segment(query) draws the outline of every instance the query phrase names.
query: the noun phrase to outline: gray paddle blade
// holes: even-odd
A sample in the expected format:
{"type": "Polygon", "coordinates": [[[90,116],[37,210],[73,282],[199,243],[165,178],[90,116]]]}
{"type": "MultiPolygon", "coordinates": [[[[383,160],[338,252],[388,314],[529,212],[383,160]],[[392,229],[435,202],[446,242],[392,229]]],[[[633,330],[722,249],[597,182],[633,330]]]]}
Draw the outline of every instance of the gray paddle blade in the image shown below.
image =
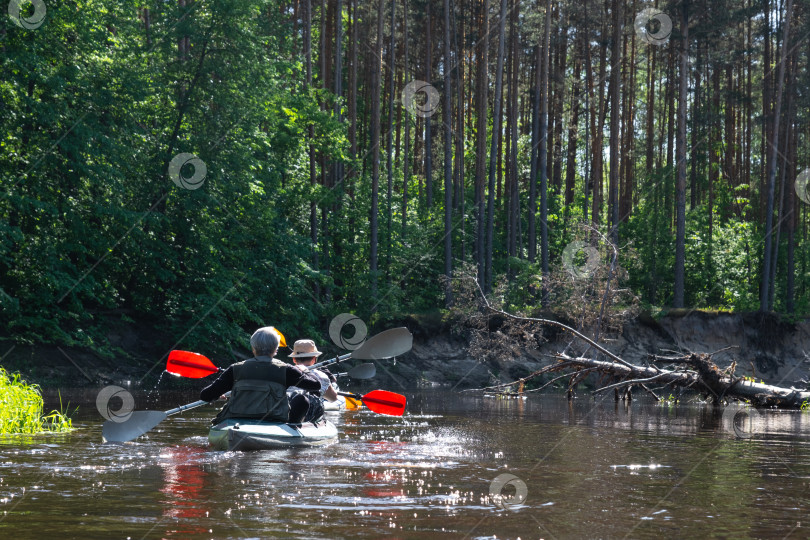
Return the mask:
{"type": "Polygon", "coordinates": [[[137,411],[132,413],[128,419],[123,422],[107,421],[103,424],[102,430],[103,442],[125,442],[130,441],[144,434],[152,429],[167,417],[166,412],[156,411],[137,411]]]}
{"type": "Polygon", "coordinates": [[[412,348],[413,335],[404,327],[384,331],[370,338],[351,354],[353,359],[374,360],[390,358],[404,354],[412,348]]]}
{"type": "Polygon", "coordinates": [[[357,366],[349,370],[347,374],[350,377],[354,379],[368,379],[373,378],[376,374],[376,366],[371,363],[365,363],[357,366]]]}

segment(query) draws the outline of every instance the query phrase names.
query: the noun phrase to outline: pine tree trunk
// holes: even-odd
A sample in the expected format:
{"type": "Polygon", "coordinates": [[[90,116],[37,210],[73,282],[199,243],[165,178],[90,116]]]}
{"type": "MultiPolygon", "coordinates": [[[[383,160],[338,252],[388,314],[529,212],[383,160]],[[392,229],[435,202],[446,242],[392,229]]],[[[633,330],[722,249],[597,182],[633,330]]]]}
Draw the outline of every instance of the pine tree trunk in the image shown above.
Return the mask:
{"type": "Polygon", "coordinates": [[[613,30],[611,60],[611,106],[610,139],[609,143],[610,161],[609,182],[611,218],[610,216],[611,236],[614,245],[618,243],[619,206],[620,158],[619,154],[621,106],[620,88],[621,82],[621,49],[622,27],[622,4],[624,0],[613,0],[613,30]]]}
{"type": "Polygon", "coordinates": [[[574,202],[576,173],[576,167],[578,136],[578,128],[580,105],[580,83],[582,63],[580,55],[575,52],[574,57],[574,74],[571,104],[571,120],[569,124],[566,170],[565,181],[565,219],[567,223],[574,202]]]}
{"type": "MultiPolygon", "coordinates": [[[[746,22],[746,94],[752,96],[753,51],[750,45],[752,41],[752,22],[750,17],[746,22]]],[[[752,118],[753,112],[753,100],[745,100],[746,121],[745,148],[745,164],[752,164],[753,128],[753,122],[752,118]]],[[[746,166],[741,170],[744,170],[745,178],[744,182],[748,185],[748,198],[753,204],[754,198],[754,192],[751,182],[752,177],[751,172],[751,166],[746,166]]],[[[756,210],[757,205],[751,204],[754,208],[755,220],[759,221],[756,210]]],[[[746,8],[748,8],[751,0],[746,0],[746,8]]]]}
{"type": "Polygon", "coordinates": [[[674,292],[673,307],[678,308],[684,307],[685,265],[685,201],[686,179],[686,123],[689,39],[688,32],[689,0],[683,0],[681,7],[681,48],[679,62],[679,83],[677,147],[676,224],[676,247],[674,277],[674,292]]]}
{"type": "Polygon", "coordinates": [[[498,37],[499,41],[496,66],[496,82],[494,100],[493,130],[490,151],[487,209],[486,253],[485,260],[485,292],[491,292],[493,281],[493,253],[494,219],[494,205],[496,170],[501,129],[503,116],[502,111],[503,77],[505,38],[505,24],[508,0],[501,0],[498,37]]]}
{"type": "Polygon", "coordinates": [[[567,42],[568,33],[567,22],[564,17],[564,5],[561,1],[557,9],[559,30],[557,36],[556,66],[552,80],[554,91],[553,111],[552,116],[553,124],[552,164],[550,175],[555,194],[562,192],[562,154],[563,108],[565,94],[567,87],[565,78],[568,41],[567,42]]]}
{"type": "Polygon", "coordinates": [[[384,0],[378,0],[377,27],[377,37],[374,50],[374,69],[371,79],[372,92],[371,109],[371,135],[370,148],[372,163],[372,182],[370,228],[370,257],[371,291],[372,298],[377,298],[378,248],[378,226],[380,159],[380,102],[382,67],[384,0]]]}
{"type": "MultiPolygon", "coordinates": [[[[348,101],[349,113],[349,131],[350,153],[353,162],[356,160],[358,148],[357,133],[357,108],[358,46],[357,40],[358,28],[357,0],[350,0],[351,6],[351,30],[352,34],[350,51],[350,60],[351,66],[349,74],[349,97],[348,101]]],[[[347,189],[353,202],[354,196],[353,182],[355,174],[353,165],[348,175],[347,182],[347,189]]],[[[350,227],[350,232],[353,232],[353,227],[350,227]]]]}
{"type": "MultiPolygon", "coordinates": [[[[320,74],[322,89],[330,90],[331,82],[330,76],[331,72],[332,44],[332,31],[333,27],[330,22],[332,18],[331,5],[327,5],[326,0],[321,1],[321,31],[320,54],[321,65],[320,74]]],[[[324,204],[321,208],[320,244],[321,256],[321,270],[329,271],[330,266],[330,260],[328,236],[328,214],[327,209],[324,204]]],[[[319,152],[320,183],[327,188],[331,188],[332,171],[327,172],[327,163],[325,153],[319,152]]],[[[321,101],[322,110],[326,111],[326,101],[321,101]]],[[[328,290],[323,292],[328,294],[328,290]]]]}
{"type": "MultiPolygon", "coordinates": [[[[795,309],[795,231],[798,212],[795,189],[787,189],[787,213],[786,217],[787,235],[787,266],[786,289],[786,311],[790,314],[794,313],[795,309]]],[[[796,164],[798,131],[794,126],[792,137],[792,143],[789,149],[788,160],[788,177],[795,180],[796,174],[796,164]]]]}
{"type": "Polygon", "coordinates": [[[776,225],[776,238],[774,243],[770,275],[771,283],[770,288],[769,309],[773,311],[775,298],[775,285],[781,233],[787,226],[786,221],[792,216],[787,216],[786,205],[786,191],[796,191],[793,189],[789,189],[787,184],[788,172],[792,167],[792,162],[788,160],[793,143],[791,136],[792,132],[793,104],[793,80],[795,75],[793,65],[793,54],[788,59],[788,75],[786,111],[783,131],[781,148],[785,149],[781,154],[782,162],[779,201],[778,221],[776,225]]]}
{"type": "MultiPolygon", "coordinates": [[[[339,123],[343,121],[342,113],[343,81],[343,0],[337,0],[336,9],[336,14],[334,18],[335,30],[335,51],[334,60],[335,64],[334,89],[336,100],[334,107],[335,116],[339,123]]],[[[344,163],[340,160],[336,160],[333,166],[333,178],[330,184],[336,194],[336,198],[331,210],[331,215],[340,215],[343,201],[344,185],[344,163]]],[[[343,258],[343,244],[340,237],[332,232],[332,250],[335,255],[335,260],[339,265],[343,258]]],[[[331,298],[332,294],[331,287],[327,286],[326,297],[331,298]]],[[[327,219],[325,214],[324,219],[324,230],[326,230],[327,219]]],[[[335,277],[343,273],[335,271],[335,277]]]]}
{"type": "Polygon", "coordinates": [[[720,125],[719,121],[720,117],[720,71],[717,69],[713,69],[711,79],[712,91],[711,110],[709,116],[709,147],[710,151],[709,158],[709,175],[708,173],[709,190],[707,214],[709,233],[711,238],[713,235],[715,196],[715,187],[719,181],[720,169],[719,157],[716,148],[721,138],[720,125]]]}
{"type": "MultiPolygon", "coordinates": [[[[305,92],[308,92],[312,84],[312,50],[311,46],[312,28],[312,0],[305,0],[305,5],[304,48],[306,67],[305,92]]],[[[318,228],[317,205],[314,199],[310,203],[310,239],[312,243],[312,263],[313,269],[318,270],[319,266],[318,239],[318,228]]],[[[310,184],[314,187],[317,183],[316,158],[314,145],[310,142],[308,150],[309,156],[309,168],[310,184]]],[[[316,298],[320,298],[320,285],[316,282],[314,285],[314,294],[316,298]]],[[[314,138],[314,126],[310,125],[308,129],[308,137],[311,142],[314,138]]]]}
{"type": "MultiPolygon", "coordinates": [[[[464,62],[465,56],[463,39],[459,45],[458,37],[459,33],[454,24],[453,36],[456,53],[456,90],[457,94],[456,113],[457,118],[455,135],[456,147],[454,176],[456,185],[453,208],[458,210],[457,215],[460,215],[460,260],[466,261],[466,224],[465,191],[465,169],[464,164],[465,142],[465,133],[464,112],[465,108],[464,93],[464,62]]],[[[464,30],[465,10],[462,4],[462,13],[460,18],[462,25],[460,34],[464,37],[464,30]]],[[[452,17],[453,24],[458,18],[452,17]]]]}
{"type": "Polygon", "coordinates": [[[388,82],[389,90],[388,97],[387,152],[387,210],[386,253],[386,278],[390,277],[391,262],[393,217],[393,128],[394,106],[395,54],[395,24],[396,4],[396,0],[391,0],[390,36],[388,70],[389,75],[388,82]]]}
{"type": "MultiPolygon", "coordinates": [[[[412,119],[409,113],[405,118],[405,143],[403,163],[403,181],[402,194],[401,225],[402,229],[401,233],[403,240],[406,236],[408,195],[410,170],[410,152],[411,130],[412,119]]],[[[409,83],[408,75],[409,57],[409,43],[410,41],[408,33],[408,1],[405,0],[403,7],[403,31],[404,53],[403,72],[405,80],[409,83]]]]}
{"type": "MultiPolygon", "coordinates": [[[[636,93],[636,36],[635,32],[629,32],[629,37],[625,36],[624,42],[626,47],[629,38],[630,51],[629,60],[625,53],[623,63],[626,67],[623,77],[626,81],[623,86],[626,90],[624,94],[626,104],[624,108],[623,133],[624,149],[621,154],[622,164],[622,190],[620,195],[619,222],[627,221],[632,214],[634,205],[634,195],[635,172],[635,137],[636,93]]],[[[632,13],[636,13],[636,0],[633,0],[632,13]]]]}
{"type": "Polygon", "coordinates": [[[779,70],[773,119],[773,126],[771,132],[772,140],[769,148],[768,175],[767,179],[768,191],[768,198],[766,210],[764,259],[763,264],[760,304],[760,311],[764,312],[769,310],[770,287],[772,282],[771,275],[771,252],[773,229],[774,197],[778,150],[779,143],[778,139],[785,75],[786,61],[789,48],[790,27],[792,15],[792,0],[787,0],[786,11],[782,44],[781,59],[779,63],[779,70]]]}
{"type": "Polygon", "coordinates": [[[444,60],[443,64],[444,78],[444,86],[443,90],[444,100],[443,112],[444,120],[444,207],[444,248],[446,285],[445,290],[445,304],[448,308],[452,303],[452,290],[450,286],[450,279],[452,275],[452,189],[453,185],[452,170],[452,140],[451,136],[452,116],[451,91],[451,69],[452,63],[450,53],[450,0],[444,0],[444,60]]]}
{"type": "MultiPolygon", "coordinates": [[[[591,131],[593,136],[591,153],[593,160],[590,183],[592,195],[591,222],[594,227],[598,227],[601,219],[602,190],[604,167],[603,152],[603,136],[606,111],[606,102],[605,95],[602,89],[605,78],[607,59],[607,47],[600,47],[599,74],[596,82],[592,73],[589,48],[589,58],[586,64],[589,77],[589,87],[596,92],[597,102],[591,106],[597,108],[592,113],[591,131]]],[[[602,15],[602,36],[606,29],[604,9],[602,15]]]]}
{"type": "MultiPolygon", "coordinates": [[[[518,74],[520,62],[518,38],[519,1],[516,1],[511,13],[511,33],[512,64],[510,88],[510,105],[511,117],[509,167],[509,174],[507,178],[510,187],[509,191],[508,212],[507,218],[509,235],[507,249],[509,257],[518,257],[517,245],[519,208],[518,203],[518,173],[517,169],[518,125],[519,116],[518,105],[518,74]]],[[[514,270],[510,268],[509,279],[514,279],[514,270]]]]}
{"type": "MultiPolygon", "coordinates": [[[[425,176],[426,204],[429,211],[433,207],[433,202],[432,156],[432,116],[428,116],[423,119],[425,123],[425,176]]],[[[430,7],[432,2],[427,2],[425,5],[426,19],[426,70],[425,81],[432,85],[432,37],[431,33],[432,27],[432,20],[430,7]]]]}
{"type": "Polygon", "coordinates": [[[702,157],[702,153],[698,153],[698,148],[702,146],[700,142],[702,138],[702,120],[705,120],[706,116],[702,108],[701,81],[701,70],[702,66],[701,57],[702,47],[698,45],[695,52],[696,59],[694,73],[695,71],[695,95],[692,109],[691,136],[692,155],[690,160],[691,164],[690,179],[690,210],[694,210],[701,199],[698,195],[698,167],[702,157]]]}
{"type": "Polygon", "coordinates": [[[584,19],[584,29],[582,33],[580,48],[583,62],[586,66],[585,106],[584,110],[585,114],[584,124],[585,128],[584,148],[585,150],[585,161],[583,181],[583,189],[584,193],[582,210],[583,214],[583,222],[587,224],[589,217],[590,199],[591,195],[592,171],[591,136],[592,119],[593,119],[591,104],[593,86],[592,73],[592,69],[590,65],[591,53],[590,36],[587,15],[584,19]]]}
{"type": "Polygon", "coordinates": [[[648,179],[651,180],[651,176],[654,169],[654,146],[655,138],[654,123],[655,85],[657,80],[656,73],[656,52],[659,47],[647,47],[649,58],[649,66],[647,81],[647,119],[645,144],[646,142],[645,165],[648,179]]]}
{"type": "MultiPolygon", "coordinates": [[[[536,228],[537,194],[538,154],[541,143],[540,132],[540,102],[542,78],[542,60],[544,39],[535,45],[535,59],[532,104],[532,135],[530,165],[529,192],[528,225],[528,258],[531,263],[535,262],[537,245],[536,228]]],[[[540,6],[538,1],[538,11],[540,6]]]]}
{"type": "Polygon", "coordinates": [[[763,125],[760,154],[763,158],[763,165],[760,171],[760,179],[759,216],[765,217],[767,210],[767,194],[768,190],[767,175],[770,168],[770,153],[768,149],[768,141],[772,141],[772,126],[773,122],[772,109],[773,68],[771,58],[772,54],[771,47],[771,0],[763,0],[763,11],[765,23],[763,30],[763,78],[762,105],[763,125]]]}
{"type": "Polygon", "coordinates": [[[547,276],[549,272],[548,218],[548,201],[547,140],[547,124],[549,101],[549,66],[551,57],[550,46],[551,0],[547,0],[546,7],[543,43],[543,66],[539,90],[541,94],[541,103],[539,129],[539,143],[538,169],[540,176],[541,216],[540,220],[541,238],[541,268],[543,276],[547,276]]]}
{"type": "Polygon", "coordinates": [[[488,111],[488,72],[489,0],[484,0],[480,21],[481,29],[478,43],[477,68],[478,85],[477,94],[476,163],[476,182],[477,232],[475,244],[475,252],[478,269],[478,280],[483,289],[485,285],[485,222],[486,218],[484,202],[484,190],[486,175],[486,154],[488,111]]]}
{"type": "MultiPolygon", "coordinates": [[[[666,166],[668,170],[667,179],[667,188],[664,192],[664,200],[663,209],[668,228],[671,232],[674,223],[673,212],[677,179],[677,174],[673,174],[677,167],[674,160],[676,115],[677,105],[677,84],[666,84],[666,106],[667,110],[666,133],[667,140],[666,151],[666,166]],[[675,178],[675,185],[669,180],[675,178]]],[[[677,80],[677,70],[678,66],[676,60],[678,43],[672,39],[667,64],[667,79],[673,81],[677,80]]]]}

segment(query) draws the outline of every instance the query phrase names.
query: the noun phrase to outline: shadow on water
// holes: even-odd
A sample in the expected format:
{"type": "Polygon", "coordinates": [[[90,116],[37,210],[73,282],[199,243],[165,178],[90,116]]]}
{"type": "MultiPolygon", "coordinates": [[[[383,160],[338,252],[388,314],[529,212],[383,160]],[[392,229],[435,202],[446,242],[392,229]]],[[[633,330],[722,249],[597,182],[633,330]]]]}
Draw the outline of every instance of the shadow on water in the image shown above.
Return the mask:
{"type": "MultiPolygon", "coordinates": [[[[365,410],[329,414],[340,430],[340,441],[326,447],[249,453],[209,451],[206,430],[217,408],[209,405],[168,419],[132,444],[101,444],[101,415],[95,410],[94,393],[61,394],[80,406],[76,432],[57,436],[0,438],[0,538],[42,538],[74,534],[84,538],[242,538],[246,537],[371,538],[528,538],[701,536],[752,537],[808,537],[803,520],[810,508],[810,414],[637,401],[629,404],[583,398],[571,402],[557,395],[531,396],[527,401],[492,399],[476,395],[434,391],[408,393],[408,412],[401,418],[379,416],[365,410]]],[[[135,395],[137,407],[163,410],[196,399],[194,392],[135,395]]]]}

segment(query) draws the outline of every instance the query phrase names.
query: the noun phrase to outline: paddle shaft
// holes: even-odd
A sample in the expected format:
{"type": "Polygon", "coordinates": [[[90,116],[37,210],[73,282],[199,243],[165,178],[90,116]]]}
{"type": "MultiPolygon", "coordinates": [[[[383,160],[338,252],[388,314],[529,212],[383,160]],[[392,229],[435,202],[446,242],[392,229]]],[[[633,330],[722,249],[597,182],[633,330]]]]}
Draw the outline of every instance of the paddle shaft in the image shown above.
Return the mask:
{"type": "Polygon", "coordinates": [[[338,356],[334,358],[316,363],[309,367],[310,369],[314,368],[325,367],[337,363],[344,361],[352,357],[352,353],[346,353],[348,354],[338,356]]]}
{"type": "MultiPolygon", "coordinates": [[[[211,403],[203,400],[199,400],[192,403],[187,404],[179,406],[170,410],[164,412],[168,416],[180,413],[181,412],[192,409],[211,403]]],[[[221,397],[229,397],[231,393],[230,391],[226,393],[221,397]]]]}

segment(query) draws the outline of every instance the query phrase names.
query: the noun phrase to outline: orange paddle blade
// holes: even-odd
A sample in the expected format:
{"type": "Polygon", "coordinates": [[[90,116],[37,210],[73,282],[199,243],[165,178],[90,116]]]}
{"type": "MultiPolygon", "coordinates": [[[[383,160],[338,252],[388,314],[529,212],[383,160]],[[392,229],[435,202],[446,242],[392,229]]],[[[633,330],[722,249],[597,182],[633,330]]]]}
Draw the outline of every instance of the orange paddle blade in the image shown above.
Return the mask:
{"type": "Polygon", "coordinates": [[[287,347],[287,345],[286,340],[284,336],[277,328],[273,327],[271,327],[273,331],[277,336],[279,339],[279,347],[287,347]]]}
{"type": "Polygon", "coordinates": [[[168,357],[166,370],[170,373],[184,377],[193,378],[203,378],[218,372],[221,369],[216,366],[206,357],[197,353],[187,351],[173,350],[168,357]]]}

